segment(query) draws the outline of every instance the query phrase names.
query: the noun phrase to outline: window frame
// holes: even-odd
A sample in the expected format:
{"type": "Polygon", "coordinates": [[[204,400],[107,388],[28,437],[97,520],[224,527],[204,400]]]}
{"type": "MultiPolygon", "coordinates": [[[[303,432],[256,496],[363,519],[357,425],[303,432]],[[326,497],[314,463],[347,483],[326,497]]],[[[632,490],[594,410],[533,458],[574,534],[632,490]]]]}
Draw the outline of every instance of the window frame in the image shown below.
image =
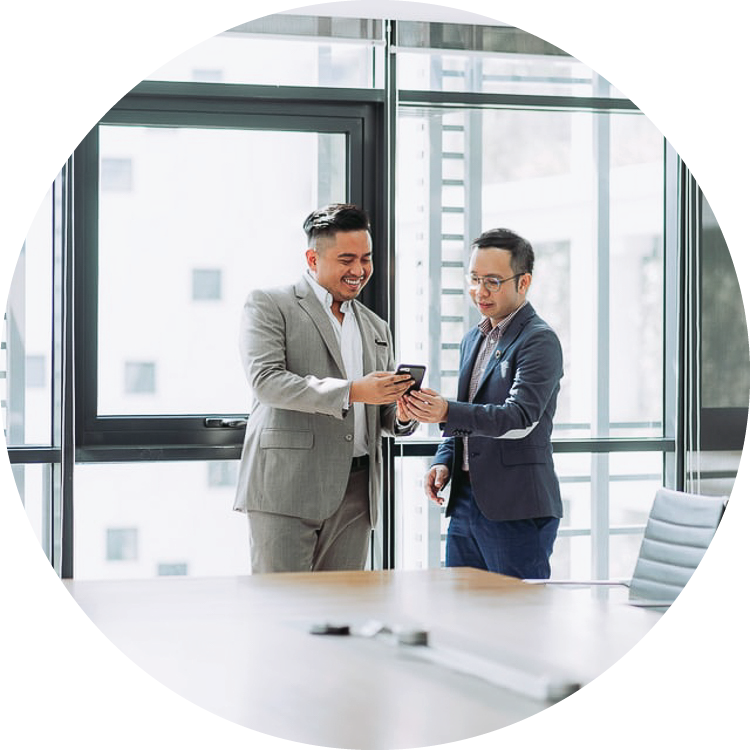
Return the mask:
{"type": "MultiPolygon", "coordinates": [[[[383,170],[379,155],[383,138],[383,91],[363,90],[148,81],[138,85],[109,111],[84,139],[74,153],[74,213],[76,374],[76,461],[191,460],[239,458],[247,414],[123,415],[99,415],[98,410],[98,320],[99,126],[104,125],[258,130],[345,134],[347,141],[347,199],[366,207],[374,219],[373,236],[377,248],[379,237],[384,237],[383,170]]],[[[364,303],[382,315],[387,292],[386,252],[375,252],[376,276],[363,295],[364,303]]]]}

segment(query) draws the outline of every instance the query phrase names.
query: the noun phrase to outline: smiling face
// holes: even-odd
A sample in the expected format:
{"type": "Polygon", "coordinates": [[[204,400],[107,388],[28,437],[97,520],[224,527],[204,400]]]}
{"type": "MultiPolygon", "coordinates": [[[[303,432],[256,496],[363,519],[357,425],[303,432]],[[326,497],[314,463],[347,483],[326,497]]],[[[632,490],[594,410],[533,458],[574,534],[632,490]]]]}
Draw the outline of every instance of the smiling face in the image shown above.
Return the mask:
{"type": "Polygon", "coordinates": [[[493,326],[516,310],[525,300],[527,291],[531,281],[531,273],[525,273],[512,280],[514,273],[511,264],[511,251],[494,247],[476,247],[471,255],[469,273],[481,277],[494,277],[501,280],[508,279],[497,291],[492,292],[487,290],[484,284],[480,284],[475,288],[470,288],[468,293],[482,315],[490,318],[493,326]]]}
{"type": "Polygon", "coordinates": [[[331,237],[321,237],[316,240],[316,247],[307,250],[306,255],[308,266],[316,281],[333,295],[335,309],[339,309],[342,302],[356,298],[369,280],[372,274],[372,240],[367,230],[339,231],[331,237]]]}

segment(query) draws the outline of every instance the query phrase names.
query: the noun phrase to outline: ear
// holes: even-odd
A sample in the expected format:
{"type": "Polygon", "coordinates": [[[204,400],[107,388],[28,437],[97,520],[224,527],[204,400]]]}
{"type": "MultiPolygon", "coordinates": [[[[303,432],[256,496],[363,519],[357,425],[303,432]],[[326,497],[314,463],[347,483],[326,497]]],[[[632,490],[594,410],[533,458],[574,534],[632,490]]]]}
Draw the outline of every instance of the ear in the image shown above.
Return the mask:
{"type": "Polygon", "coordinates": [[[305,255],[309,269],[312,271],[317,271],[317,255],[316,251],[312,248],[308,248],[305,253],[305,255]]]}
{"type": "Polygon", "coordinates": [[[532,275],[529,273],[525,273],[519,280],[519,288],[524,294],[528,292],[530,286],[532,281],[532,275]]]}

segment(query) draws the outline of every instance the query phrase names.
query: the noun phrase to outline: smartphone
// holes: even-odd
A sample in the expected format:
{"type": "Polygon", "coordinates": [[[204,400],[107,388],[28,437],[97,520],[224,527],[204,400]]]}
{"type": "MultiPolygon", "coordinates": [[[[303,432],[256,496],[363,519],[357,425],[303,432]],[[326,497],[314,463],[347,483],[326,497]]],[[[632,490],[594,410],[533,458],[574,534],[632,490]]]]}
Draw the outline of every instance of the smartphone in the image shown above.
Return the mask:
{"type": "Polygon", "coordinates": [[[426,367],[422,365],[401,364],[397,366],[396,374],[409,374],[414,381],[407,391],[410,392],[414,390],[418,390],[421,386],[426,371],[426,367]]]}

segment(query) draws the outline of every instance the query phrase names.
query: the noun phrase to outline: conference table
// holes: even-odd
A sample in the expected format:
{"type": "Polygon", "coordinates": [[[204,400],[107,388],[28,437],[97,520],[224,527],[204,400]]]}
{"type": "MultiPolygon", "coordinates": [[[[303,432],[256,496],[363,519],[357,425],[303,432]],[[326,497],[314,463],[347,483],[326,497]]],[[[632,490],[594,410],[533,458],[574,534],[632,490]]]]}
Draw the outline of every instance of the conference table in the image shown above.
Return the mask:
{"type": "Polygon", "coordinates": [[[528,584],[513,578],[468,568],[272,574],[217,578],[167,577],[133,581],[65,581],[66,588],[88,617],[126,656],[167,687],[197,705],[231,721],[277,737],[321,746],[370,749],[420,747],[457,741],[493,731],[533,715],[590,682],[618,660],[656,624],[660,614],[566,587],[528,584]]]}

